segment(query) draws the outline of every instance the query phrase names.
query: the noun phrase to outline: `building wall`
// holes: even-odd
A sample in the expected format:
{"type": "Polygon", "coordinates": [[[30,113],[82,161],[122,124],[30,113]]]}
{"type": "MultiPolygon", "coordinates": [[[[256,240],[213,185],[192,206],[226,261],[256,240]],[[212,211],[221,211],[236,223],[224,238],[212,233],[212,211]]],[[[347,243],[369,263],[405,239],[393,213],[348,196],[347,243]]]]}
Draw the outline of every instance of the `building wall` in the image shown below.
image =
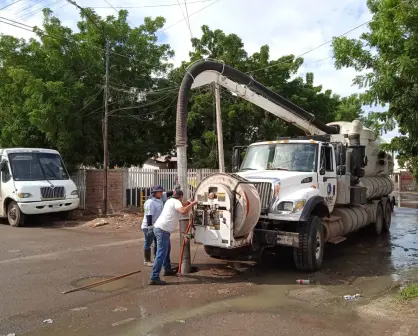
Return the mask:
{"type": "MultiPolygon", "coordinates": [[[[86,187],[86,206],[87,210],[97,213],[103,213],[103,186],[104,172],[101,170],[87,170],[86,187]]],[[[124,208],[123,199],[124,201],[123,180],[123,171],[119,170],[110,170],[108,173],[108,213],[114,213],[120,211],[124,208]]]]}
{"type": "Polygon", "coordinates": [[[411,173],[406,171],[401,171],[400,174],[400,191],[407,192],[413,192],[418,191],[417,185],[415,180],[411,173]]]}

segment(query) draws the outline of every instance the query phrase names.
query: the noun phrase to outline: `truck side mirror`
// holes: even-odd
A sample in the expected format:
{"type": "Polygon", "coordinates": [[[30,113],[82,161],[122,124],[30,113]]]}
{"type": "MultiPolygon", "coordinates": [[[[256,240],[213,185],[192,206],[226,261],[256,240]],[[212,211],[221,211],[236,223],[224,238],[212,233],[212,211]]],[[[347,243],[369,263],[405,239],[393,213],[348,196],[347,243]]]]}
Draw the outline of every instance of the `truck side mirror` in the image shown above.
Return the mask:
{"type": "Polygon", "coordinates": [[[248,146],[234,146],[232,152],[232,171],[233,173],[239,171],[241,164],[242,155],[243,151],[245,151],[248,146]]]}
{"type": "Polygon", "coordinates": [[[240,156],[241,152],[239,147],[235,147],[233,148],[232,163],[232,172],[236,172],[239,170],[240,164],[240,156]]]}
{"type": "Polygon", "coordinates": [[[6,160],[2,160],[0,163],[0,171],[3,172],[6,170],[7,166],[7,162],[6,160]]]}

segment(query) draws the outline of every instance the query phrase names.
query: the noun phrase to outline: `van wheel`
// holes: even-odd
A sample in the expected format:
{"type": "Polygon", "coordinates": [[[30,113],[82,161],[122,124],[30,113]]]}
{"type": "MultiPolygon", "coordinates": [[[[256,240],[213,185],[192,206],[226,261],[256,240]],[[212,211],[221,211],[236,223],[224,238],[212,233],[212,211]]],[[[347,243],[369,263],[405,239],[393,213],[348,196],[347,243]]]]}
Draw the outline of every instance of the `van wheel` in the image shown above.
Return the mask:
{"type": "Polygon", "coordinates": [[[307,222],[299,222],[297,230],[299,234],[299,248],[293,248],[293,254],[294,264],[298,270],[310,272],[319,270],[322,266],[325,240],[324,237],[324,230],[322,220],[316,216],[311,216],[307,222]]]}
{"type": "Polygon", "coordinates": [[[392,205],[390,201],[387,201],[386,204],[385,208],[384,217],[383,231],[385,232],[389,232],[391,224],[392,216],[392,205]]]}
{"type": "Polygon", "coordinates": [[[7,216],[9,224],[9,225],[14,227],[23,226],[25,222],[25,215],[20,209],[18,205],[15,201],[13,201],[8,205],[7,212],[7,216]]]}

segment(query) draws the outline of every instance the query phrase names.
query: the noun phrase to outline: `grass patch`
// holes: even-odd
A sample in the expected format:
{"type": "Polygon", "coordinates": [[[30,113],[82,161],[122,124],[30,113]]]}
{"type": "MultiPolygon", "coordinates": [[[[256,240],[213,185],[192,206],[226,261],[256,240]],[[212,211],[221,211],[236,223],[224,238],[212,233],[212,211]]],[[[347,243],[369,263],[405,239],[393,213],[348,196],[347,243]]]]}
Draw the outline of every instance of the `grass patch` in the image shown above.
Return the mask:
{"type": "Polygon", "coordinates": [[[417,299],[418,297],[418,283],[416,284],[411,284],[406,287],[400,291],[400,296],[402,300],[408,300],[417,299]]]}

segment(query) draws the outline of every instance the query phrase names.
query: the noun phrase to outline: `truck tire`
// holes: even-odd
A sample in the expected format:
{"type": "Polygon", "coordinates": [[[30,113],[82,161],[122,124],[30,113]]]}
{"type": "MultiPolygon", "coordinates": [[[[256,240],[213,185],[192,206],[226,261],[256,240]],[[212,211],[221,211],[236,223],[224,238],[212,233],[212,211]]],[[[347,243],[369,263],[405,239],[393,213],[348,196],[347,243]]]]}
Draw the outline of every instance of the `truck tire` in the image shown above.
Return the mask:
{"type": "Polygon", "coordinates": [[[383,229],[384,232],[389,232],[391,224],[392,216],[392,205],[390,201],[388,200],[386,203],[384,214],[384,218],[383,229]]]}
{"type": "Polygon", "coordinates": [[[208,256],[212,257],[210,258],[218,259],[222,259],[222,257],[220,255],[216,254],[215,249],[211,246],[206,246],[205,244],[204,249],[208,256]]]}
{"type": "Polygon", "coordinates": [[[302,222],[298,223],[297,231],[299,234],[299,248],[293,248],[293,254],[294,264],[298,270],[310,272],[319,270],[322,266],[325,241],[324,236],[324,230],[322,220],[316,216],[310,216],[307,222],[302,222]]]}
{"type": "Polygon", "coordinates": [[[20,209],[18,205],[15,201],[11,201],[8,206],[7,211],[7,218],[10,226],[16,227],[21,226],[23,226],[25,222],[25,215],[20,209]]]}
{"type": "Polygon", "coordinates": [[[379,235],[382,233],[384,225],[384,213],[383,206],[381,202],[378,203],[376,210],[376,215],[374,223],[370,226],[372,234],[379,235]]]}

